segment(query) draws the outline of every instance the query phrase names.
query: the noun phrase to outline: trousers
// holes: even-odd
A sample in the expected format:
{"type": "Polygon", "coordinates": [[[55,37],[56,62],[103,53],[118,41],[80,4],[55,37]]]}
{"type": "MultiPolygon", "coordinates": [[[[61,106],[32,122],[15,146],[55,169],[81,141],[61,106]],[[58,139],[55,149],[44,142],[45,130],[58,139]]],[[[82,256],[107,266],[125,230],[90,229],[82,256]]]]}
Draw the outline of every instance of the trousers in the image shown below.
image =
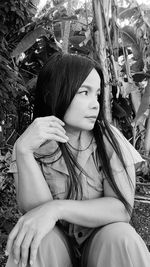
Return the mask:
{"type": "MultiPolygon", "coordinates": [[[[79,262],[76,262],[75,256],[69,241],[63,232],[57,227],[56,227],[43,238],[39,247],[36,259],[32,267],[96,267],[150,267],[150,254],[143,240],[135,230],[129,223],[121,222],[112,223],[96,229],[96,230],[86,242],[85,240],[84,246],[82,250],[82,254],[79,262]]],[[[10,255],[7,262],[6,267],[21,267],[15,264],[13,260],[12,255],[10,255]]],[[[29,267],[30,265],[26,266],[29,267]]]]}

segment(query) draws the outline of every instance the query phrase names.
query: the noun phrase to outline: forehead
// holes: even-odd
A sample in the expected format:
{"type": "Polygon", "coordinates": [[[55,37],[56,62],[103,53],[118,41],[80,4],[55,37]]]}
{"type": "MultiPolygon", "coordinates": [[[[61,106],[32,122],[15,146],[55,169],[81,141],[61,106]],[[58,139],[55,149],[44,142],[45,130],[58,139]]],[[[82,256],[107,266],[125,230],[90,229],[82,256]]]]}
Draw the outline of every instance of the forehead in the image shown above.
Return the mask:
{"type": "Polygon", "coordinates": [[[92,87],[91,86],[95,88],[99,88],[100,86],[100,77],[97,71],[95,70],[97,69],[93,69],[89,74],[82,84],[81,86],[88,86],[92,87]]]}

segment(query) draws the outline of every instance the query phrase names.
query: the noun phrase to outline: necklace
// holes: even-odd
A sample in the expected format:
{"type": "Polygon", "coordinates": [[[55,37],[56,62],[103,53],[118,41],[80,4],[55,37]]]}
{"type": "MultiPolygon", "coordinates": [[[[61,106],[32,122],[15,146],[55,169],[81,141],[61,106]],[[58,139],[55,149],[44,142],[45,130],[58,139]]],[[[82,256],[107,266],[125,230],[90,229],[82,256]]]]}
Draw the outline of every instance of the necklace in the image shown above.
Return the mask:
{"type": "Polygon", "coordinates": [[[90,141],[90,142],[87,147],[83,149],[80,145],[78,149],[72,146],[69,142],[67,143],[70,147],[76,151],[80,152],[78,151],[82,152],[80,151],[85,151],[89,148],[92,143],[93,139],[93,136],[90,141]]]}

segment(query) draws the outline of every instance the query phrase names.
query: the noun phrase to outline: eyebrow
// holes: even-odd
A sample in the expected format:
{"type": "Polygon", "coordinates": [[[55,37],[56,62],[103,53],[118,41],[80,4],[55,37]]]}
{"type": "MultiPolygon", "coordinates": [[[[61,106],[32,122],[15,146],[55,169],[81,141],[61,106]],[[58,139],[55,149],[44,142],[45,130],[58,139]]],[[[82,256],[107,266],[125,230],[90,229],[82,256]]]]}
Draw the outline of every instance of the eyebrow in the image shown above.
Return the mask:
{"type": "MultiPolygon", "coordinates": [[[[79,89],[83,87],[85,87],[90,90],[91,90],[91,86],[85,85],[81,85],[81,87],[79,89]]],[[[95,91],[101,91],[101,88],[99,88],[95,91]]]]}

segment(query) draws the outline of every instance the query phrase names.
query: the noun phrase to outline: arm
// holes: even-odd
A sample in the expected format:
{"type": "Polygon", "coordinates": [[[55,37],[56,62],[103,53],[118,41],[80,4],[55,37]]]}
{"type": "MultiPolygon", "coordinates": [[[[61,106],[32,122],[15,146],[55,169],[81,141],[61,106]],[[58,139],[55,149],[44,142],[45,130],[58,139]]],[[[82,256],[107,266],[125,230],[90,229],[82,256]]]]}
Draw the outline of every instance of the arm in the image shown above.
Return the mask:
{"type": "MultiPolygon", "coordinates": [[[[89,227],[98,227],[106,224],[115,222],[119,221],[130,222],[130,217],[123,203],[119,200],[117,196],[114,192],[106,179],[104,179],[104,197],[102,198],[83,201],[65,200],[61,201],[61,199],[58,204],[60,212],[60,217],[65,220],[73,223],[89,227]]],[[[118,167],[116,172],[113,170],[115,180],[120,190],[125,198],[133,208],[134,201],[135,185],[136,177],[134,164],[127,167],[127,173],[122,167],[118,167]],[[130,182],[129,180],[130,177],[130,182]]],[[[116,153],[113,157],[113,162],[116,166],[118,159],[116,153]]]]}
{"type": "MultiPolygon", "coordinates": [[[[58,204],[60,212],[60,218],[73,223],[89,227],[98,227],[106,224],[115,222],[119,221],[130,222],[130,217],[123,203],[119,200],[117,196],[114,192],[106,179],[104,179],[104,197],[99,199],[95,199],[83,201],[65,200],[61,201],[61,199],[58,204]]],[[[135,183],[136,178],[134,165],[127,167],[128,177],[126,172],[122,168],[122,171],[114,173],[116,178],[116,182],[120,190],[132,208],[134,203],[135,183]],[[128,181],[130,176],[131,183],[128,181]]]]}
{"type": "MultiPolygon", "coordinates": [[[[61,142],[66,142],[67,138],[65,134],[65,130],[63,129],[64,123],[57,118],[53,116],[48,116],[50,117],[45,117],[36,119],[26,130],[19,138],[16,143],[14,152],[17,164],[18,173],[14,174],[17,195],[18,203],[22,211],[26,212],[52,199],[52,195],[41,171],[34,157],[34,151],[39,148],[41,144],[48,140],[53,140],[61,142]]],[[[51,153],[51,151],[48,152],[51,153]]]]}
{"type": "Polygon", "coordinates": [[[40,168],[37,163],[32,153],[24,153],[20,151],[17,151],[17,163],[18,173],[15,173],[14,176],[18,203],[20,210],[24,213],[41,204],[52,199],[52,196],[49,188],[44,178],[40,168]]]}
{"type": "Polygon", "coordinates": [[[112,197],[102,197],[104,198],[81,201],[67,200],[61,200],[57,203],[59,212],[58,218],[61,219],[68,221],[68,222],[80,225],[87,227],[91,227],[93,228],[102,226],[111,223],[121,221],[127,222],[128,220],[128,215],[122,202],[116,198],[112,197]]]}

